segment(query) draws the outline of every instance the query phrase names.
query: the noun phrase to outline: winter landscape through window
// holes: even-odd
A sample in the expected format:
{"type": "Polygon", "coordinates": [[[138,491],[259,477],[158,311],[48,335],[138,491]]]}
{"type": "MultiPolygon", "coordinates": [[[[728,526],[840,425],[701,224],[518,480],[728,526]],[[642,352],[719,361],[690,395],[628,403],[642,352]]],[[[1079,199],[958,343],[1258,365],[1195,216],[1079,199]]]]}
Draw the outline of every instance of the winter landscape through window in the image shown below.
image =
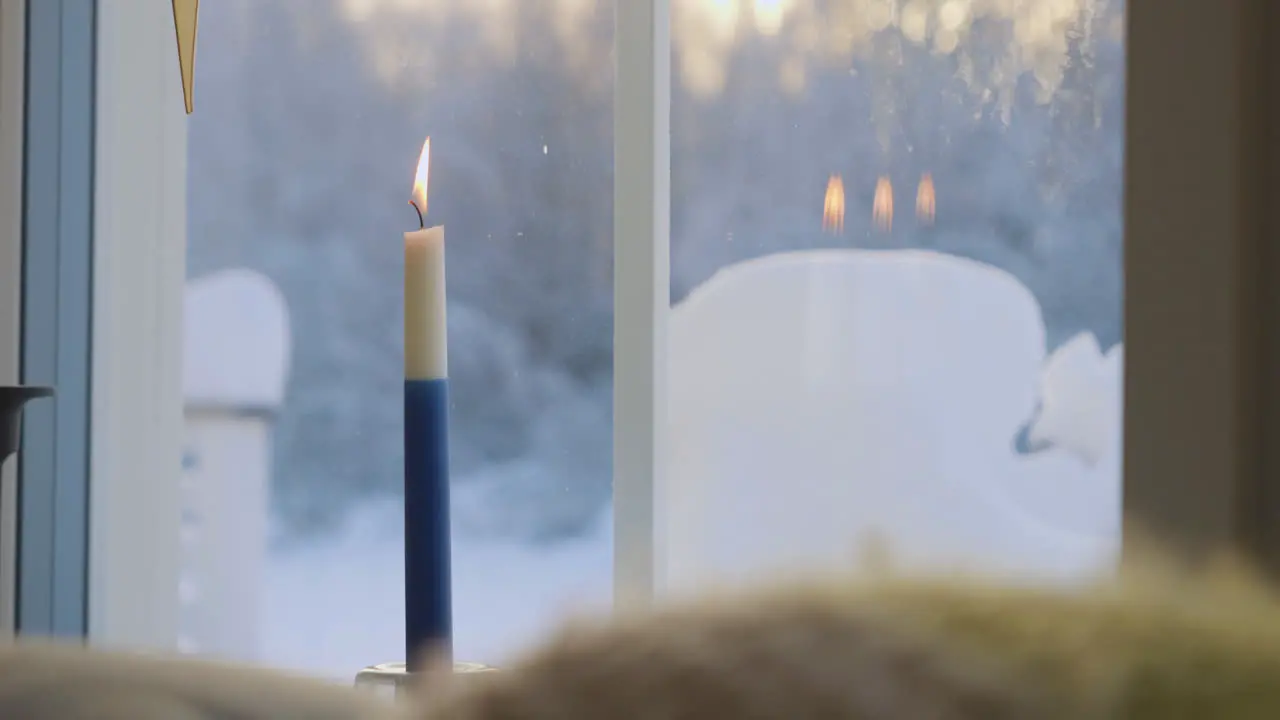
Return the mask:
{"type": "MultiPolygon", "coordinates": [[[[882,533],[920,562],[974,561],[1067,579],[1108,566],[1119,538],[1124,8],[1122,0],[672,0],[670,420],[667,567],[677,588],[784,567],[847,563],[867,532],[882,533]]],[[[432,135],[431,217],[448,228],[457,649],[461,658],[500,663],[569,611],[606,606],[610,595],[614,271],[612,237],[613,3],[608,0],[232,0],[204,4],[189,155],[188,338],[207,336],[215,374],[251,388],[259,425],[224,423],[188,360],[189,541],[195,549],[223,524],[243,540],[234,566],[192,563],[184,585],[188,649],[250,658],[347,679],[361,665],[398,658],[402,618],[399,534],[402,233],[413,220],[404,202],[423,135],[432,135]],[[220,520],[216,492],[249,463],[261,478],[260,516],[220,520]],[[253,616],[217,618],[202,609],[212,596],[253,616]],[[223,647],[202,640],[233,624],[254,629],[223,647]],[[215,341],[225,326],[247,340],[233,347],[215,341]]]]}

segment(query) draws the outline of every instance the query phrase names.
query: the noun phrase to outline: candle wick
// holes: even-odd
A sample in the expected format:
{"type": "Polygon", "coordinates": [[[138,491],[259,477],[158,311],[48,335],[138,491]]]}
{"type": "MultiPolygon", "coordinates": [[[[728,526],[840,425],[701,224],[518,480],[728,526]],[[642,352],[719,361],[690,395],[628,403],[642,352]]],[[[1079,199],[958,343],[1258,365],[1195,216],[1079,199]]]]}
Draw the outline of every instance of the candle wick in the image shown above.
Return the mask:
{"type": "Polygon", "coordinates": [[[421,209],[417,205],[415,201],[411,199],[408,203],[414,208],[419,220],[420,225],[420,229],[425,229],[425,224],[421,209]]]}

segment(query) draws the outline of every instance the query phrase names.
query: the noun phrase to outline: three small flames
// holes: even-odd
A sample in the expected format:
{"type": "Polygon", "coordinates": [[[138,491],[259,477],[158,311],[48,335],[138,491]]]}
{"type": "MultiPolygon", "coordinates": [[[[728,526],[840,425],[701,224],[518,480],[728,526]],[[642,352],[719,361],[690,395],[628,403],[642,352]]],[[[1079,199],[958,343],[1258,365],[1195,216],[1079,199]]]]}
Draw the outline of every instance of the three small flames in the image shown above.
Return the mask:
{"type": "MultiPolygon", "coordinates": [[[[842,234],[844,227],[845,203],[845,191],[842,176],[833,174],[829,177],[823,204],[823,231],[835,234],[842,234]]],[[[883,232],[891,232],[894,213],[894,201],[892,185],[887,175],[877,179],[873,200],[872,216],[874,225],[883,232]]],[[[934,184],[930,173],[924,173],[918,184],[915,209],[918,220],[925,225],[933,225],[936,213],[936,200],[934,184]]]]}

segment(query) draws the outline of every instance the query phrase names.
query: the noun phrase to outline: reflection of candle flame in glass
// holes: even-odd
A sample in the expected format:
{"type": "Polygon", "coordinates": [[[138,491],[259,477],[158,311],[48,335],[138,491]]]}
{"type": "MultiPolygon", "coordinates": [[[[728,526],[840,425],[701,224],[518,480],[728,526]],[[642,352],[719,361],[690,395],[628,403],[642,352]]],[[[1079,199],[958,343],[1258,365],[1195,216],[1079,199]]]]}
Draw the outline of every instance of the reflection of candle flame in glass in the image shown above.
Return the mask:
{"type": "Polygon", "coordinates": [[[927,224],[932,224],[935,217],[936,206],[934,185],[930,173],[924,173],[919,183],[916,204],[916,214],[921,221],[927,224]]]}
{"type": "Polygon", "coordinates": [[[893,213],[893,193],[890,181],[887,177],[882,176],[877,180],[873,204],[873,220],[877,227],[886,232],[892,229],[893,213]]]}
{"type": "Polygon", "coordinates": [[[427,137],[422,148],[416,171],[410,202],[423,217],[427,214],[427,197],[430,153],[430,138],[427,137]]]}
{"type": "Polygon", "coordinates": [[[831,175],[829,180],[824,199],[823,218],[823,230],[835,234],[843,232],[845,209],[845,196],[842,178],[838,175],[831,175]]]}

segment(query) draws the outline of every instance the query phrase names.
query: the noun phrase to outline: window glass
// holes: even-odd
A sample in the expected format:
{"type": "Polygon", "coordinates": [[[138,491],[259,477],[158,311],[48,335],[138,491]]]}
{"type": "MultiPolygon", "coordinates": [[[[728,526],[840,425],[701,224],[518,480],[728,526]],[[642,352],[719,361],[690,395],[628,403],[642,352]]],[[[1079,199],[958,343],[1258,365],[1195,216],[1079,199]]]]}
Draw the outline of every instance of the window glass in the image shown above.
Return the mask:
{"type": "Polygon", "coordinates": [[[457,659],[495,663],[529,642],[564,610],[609,601],[612,569],[610,519],[612,338],[612,3],[601,0],[223,0],[201,5],[196,111],[190,121],[184,529],[183,646],[191,652],[266,662],[348,680],[364,665],[403,660],[403,232],[419,227],[408,201],[423,137],[431,136],[428,225],[444,224],[447,244],[455,647],[457,659]]]}
{"type": "MultiPolygon", "coordinates": [[[[1068,579],[1108,566],[1118,545],[1121,446],[1123,6],[1122,0],[672,0],[672,280],[666,566],[677,589],[786,567],[847,565],[883,542],[897,556],[928,563],[978,563],[1068,579]]],[[[192,651],[237,656],[347,678],[360,666],[401,657],[402,233],[417,221],[405,202],[423,135],[433,138],[429,223],[448,227],[455,613],[459,659],[499,662],[568,610],[607,601],[610,581],[612,4],[599,0],[229,0],[202,8],[197,110],[190,127],[186,557],[184,639],[192,651]]]]}
{"type": "Polygon", "coordinates": [[[1108,567],[1118,547],[1121,500],[1123,1],[1117,0],[673,0],[671,418],[671,569],[677,588],[783,568],[847,566],[880,546],[901,564],[967,564],[1070,580],[1108,567]]]}

